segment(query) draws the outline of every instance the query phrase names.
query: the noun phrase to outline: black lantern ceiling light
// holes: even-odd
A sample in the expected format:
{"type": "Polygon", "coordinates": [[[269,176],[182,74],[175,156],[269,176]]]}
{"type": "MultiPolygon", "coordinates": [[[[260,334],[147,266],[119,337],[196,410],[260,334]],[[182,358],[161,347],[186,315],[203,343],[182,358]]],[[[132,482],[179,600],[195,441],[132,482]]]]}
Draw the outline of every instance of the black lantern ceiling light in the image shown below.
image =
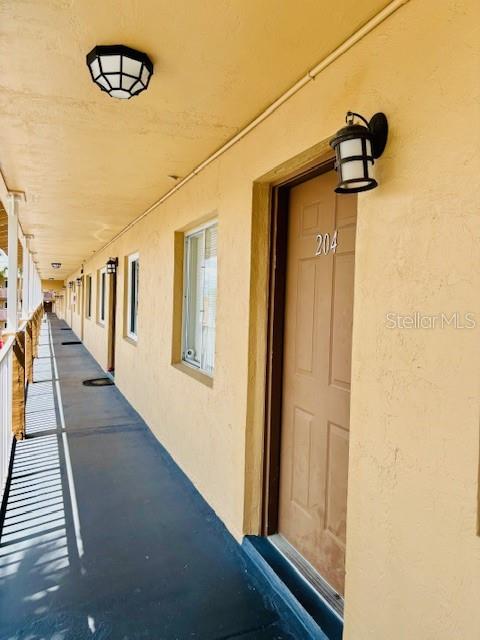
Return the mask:
{"type": "Polygon", "coordinates": [[[388,124],[386,116],[382,113],[376,113],[369,122],[359,114],[349,111],[346,116],[346,126],[339,130],[330,143],[336,154],[336,163],[335,168],[339,176],[339,181],[335,189],[336,193],[355,193],[369,190],[379,186],[373,175],[374,160],[381,156],[385,148],[388,135],[388,124]],[[360,119],[364,124],[354,123],[355,118],[360,119]]]}
{"type": "Polygon", "coordinates": [[[108,274],[115,274],[117,269],[118,263],[118,258],[109,258],[109,259],[106,264],[106,269],[108,274]]]}
{"type": "Polygon", "coordinates": [[[59,269],[61,267],[61,263],[57,262],[52,262],[51,265],[53,269],[59,269]]]}
{"type": "Polygon", "coordinates": [[[128,99],[140,93],[147,88],[153,71],[153,65],[150,59],[146,54],[122,45],[95,46],[85,58],[93,80],[102,90],[106,92],[112,97],[120,99],[128,99]]]}

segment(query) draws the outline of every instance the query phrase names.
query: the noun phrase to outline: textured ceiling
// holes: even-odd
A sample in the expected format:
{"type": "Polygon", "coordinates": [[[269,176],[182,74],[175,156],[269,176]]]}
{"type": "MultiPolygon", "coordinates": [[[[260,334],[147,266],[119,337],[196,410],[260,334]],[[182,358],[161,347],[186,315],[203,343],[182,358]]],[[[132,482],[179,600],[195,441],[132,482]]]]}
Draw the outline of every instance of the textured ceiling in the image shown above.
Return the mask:
{"type": "Polygon", "coordinates": [[[281,0],[124,0],[120,2],[112,0],[7,0],[0,3],[0,166],[9,188],[26,192],[27,203],[20,208],[23,231],[36,235],[31,247],[36,250],[42,277],[64,277],[174,185],[167,175],[185,175],[235,134],[309,70],[388,3],[384,0],[281,0]],[[147,52],[156,66],[148,91],[128,101],[113,100],[91,83],[84,56],[95,44],[125,44],[147,52]],[[50,267],[51,261],[62,261],[62,271],[54,272],[50,267]]]}

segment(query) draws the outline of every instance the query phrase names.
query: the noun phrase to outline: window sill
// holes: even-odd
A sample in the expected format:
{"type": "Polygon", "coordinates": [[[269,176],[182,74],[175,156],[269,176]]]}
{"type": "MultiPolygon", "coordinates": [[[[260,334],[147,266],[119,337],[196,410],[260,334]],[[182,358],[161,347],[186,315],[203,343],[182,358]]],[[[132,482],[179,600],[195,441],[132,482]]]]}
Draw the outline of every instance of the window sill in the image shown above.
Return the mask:
{"type": "Polygon", "coordinates": [[[124,335],[123,338],[126,342],[134,346],[137,346],[138,342],[138,338],[136,339],[135,339],[127,335],[124,335]]]}
{"type": "Polygon", "coordinates": [[[213,378],[208,375],[200,370],[183,362],[172,363],[172,366],[178,370],[186,374],[210,388],[214,387],[213,386],[213,378]]]}

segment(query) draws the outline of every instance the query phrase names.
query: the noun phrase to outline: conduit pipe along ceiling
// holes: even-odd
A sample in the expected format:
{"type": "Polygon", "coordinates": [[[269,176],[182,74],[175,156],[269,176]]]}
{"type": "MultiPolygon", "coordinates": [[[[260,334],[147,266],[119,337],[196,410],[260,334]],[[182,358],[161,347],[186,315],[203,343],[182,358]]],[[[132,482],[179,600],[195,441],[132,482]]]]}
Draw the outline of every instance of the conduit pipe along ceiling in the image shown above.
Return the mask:
{"type": "Polygon", "coordinates": [[[148,86],[153,70],[153,65],[149,57],[144,53],[123,45],[101,45],[93,48],[86,56],[86,61],[93,81],[99,86],[101,90],[106,92],[112,97],[120,99],[129,99],[145,90],[148,86]]]}
{"type": "Polygon", "coordinates": [[[373,175],[374,160],[381,156],[385,148],[388,135],[388,124],[386,116],[382,113],[376,113],[369,122],[359,114],[349,111],[346,115],[346,126],[338,131],[330,143],[336,154],[336,161],[335,168],[339,177],[339,181],[335,189],[336,193],[355,193],[369,190],[375,188],[378,184],[373,175]],[[361,120],[364,124],[354,123],[355,119],[361,120]]]}

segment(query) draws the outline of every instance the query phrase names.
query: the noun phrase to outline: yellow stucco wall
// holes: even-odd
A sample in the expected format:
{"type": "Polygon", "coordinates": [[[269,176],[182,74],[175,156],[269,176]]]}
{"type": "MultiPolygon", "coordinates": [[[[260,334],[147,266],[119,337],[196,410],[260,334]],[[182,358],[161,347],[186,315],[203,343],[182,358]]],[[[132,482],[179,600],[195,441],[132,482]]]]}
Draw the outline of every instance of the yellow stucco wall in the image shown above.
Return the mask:
{"type": "Polygon", "coordinates": [[[42,291],[59,291],[63,289],[64,288],[64,284],[63,280],[51,280],[47,279],[49,280],[43,280],[41,281],[42,291]]]}
{"type": "MultiPolygon", "coordinates": [[[[412,0],[312,81],[261,125],[120,238],[85,264],[84,274],[93,273],[93,294],[96,299],[96,272],[111,255],[120,257],[117,318],[116,383],[237,538],[243,533],[252,182],[279,164],[332,135],[341,124],[348,108],[369,116],[380,109],[388,113],[391,129],[388,147],[378,164],[379,189],[359,197],[355,297],[348,520],[345,640],[443,640],[480,638],[480,538],[476,535],[478,500],[479,404],[480,361],[478,329],[395,330],[386,327],[386,313],[475,313],[480,324],[479,199],[479,6],[473,1],[412,0]],[[219,271],[215,379],[211,389],[171,366],[174,231],[209,214],[219,218],[218,267],[219,271]],[[139,337],[136,347],[123,338],[123,256],[140,252],[139,337]]],[[[106,330],[93,319],[84,322],[84,343],[105,368],[107,355],[106,330]]],[[[73,328],[80,333],[79,314],[73,314],[73,328]]]]}

